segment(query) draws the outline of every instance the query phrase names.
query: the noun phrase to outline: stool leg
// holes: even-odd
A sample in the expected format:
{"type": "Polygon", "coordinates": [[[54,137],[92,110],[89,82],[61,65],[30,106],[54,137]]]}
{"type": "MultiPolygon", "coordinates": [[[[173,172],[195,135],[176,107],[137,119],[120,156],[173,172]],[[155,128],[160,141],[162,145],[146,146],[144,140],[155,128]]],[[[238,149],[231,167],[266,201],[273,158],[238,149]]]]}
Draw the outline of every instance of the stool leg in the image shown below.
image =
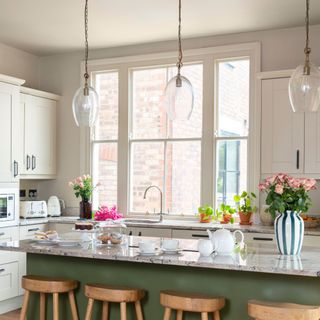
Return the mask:
{"type": "Polygon", "coordinates": [[[75,291],[70,291],[68,292],[70,307],[71,307],[72,319],[74,320],[78,320],[78,314],[75,301],[74,292],[75,291]]]}
{"type": "Polygon", "coordinates": [[[57,293],[53,293],[53,320],[59,320],[59,294],[57,293]]]}
{"type": "Polygon", "coordinates": [[[183,311],[181,310],[177,310],[177,314],[176,319],[178,320],[182,320],[183,316],[183,311]]]}
{"type": "Polygon", "coordinates": [[[22,309],[20,315],[20,320],[25,320],[26,318],[27,309],[30,295],[30,291],[26,290],[25,291],[23,301],[22,309]]]}
{"type": "Polygon", "coordinates": [[[126,311],[126,302],[121,302],[120,305],[120,311],[121,315],[120,320],[127,320],[126,311]]]}
{"type": "Polygon", "coordinates": [[[40,293],[40,320],[45,320],[45,316],[46,308],[45,303],[46,305],[46,298],[45,293],[40,293]]]}
{"type": "Polygon", "coordinates": [[[208,313],[206,312],[202,312],[201,315],[201,320],[209,320],[208,313]]]}
{"type": "Polygon", "coordinates": [[[165,309],[164,316],[163,320],[170,320],[171,314],[171,309],[166,307],[165,309]]]}
{"type": "Polygon", "coordinates": [[[143,320],[143,317],[141,305],[140,301],[136,301],[135,304],[135,308],[137,320],[143,320]]]}
{"type": "Polygon", "coordinates": [[[108,302],[104,301],[103,303],[102,314],[102,320],[108,320],[108,309],[109,305],[108,307],[108,302]]]}
{"type": "Polygon", "coordinates": [[[213,315],[213,319],[216,320],[220,320],[220,312],[219,311],[215,311],[213,315]]]}
{"type": "Polygon", "coordinates": [[[92,313],[93,309],[94,299],[90,298],[88,300],[87,310],[86,311],[85,320],[91,320],[92,313]]]}

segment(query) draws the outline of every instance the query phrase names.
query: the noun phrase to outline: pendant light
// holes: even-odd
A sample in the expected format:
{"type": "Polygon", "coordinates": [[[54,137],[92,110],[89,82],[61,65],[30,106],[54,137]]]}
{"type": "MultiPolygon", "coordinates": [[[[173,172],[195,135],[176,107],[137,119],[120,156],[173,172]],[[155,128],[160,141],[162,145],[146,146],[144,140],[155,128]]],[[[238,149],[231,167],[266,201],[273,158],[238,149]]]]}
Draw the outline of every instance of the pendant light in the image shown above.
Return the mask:
{"type": "Polygon", "coordinates": [[[191,82],[185,77],[181,75],[181,69],[183,65],[182,61],[183,59],[181,35],[181,0],[179,0],[179,15],[178,38],[178,47],[179,53],[177,65],[178,70],[177,75],[170,80],[167,85],[165,89],[164,97],[164,101],[166,109],[169,119],[174,120],[184,120],[189,119],[192,113],[193,109],[194,101],[194,97],[193,88],[191,82]]]}
{"type": "Polygon", "coordinates": [[[84,23],[85,21],[85,65],[84,82],[84,86],[79,88],[75,94],[73,100],[72,105],[74,118],[77,126],[92,127],[97,119],[98,112],[98,108],[99,100],[98,95],[94,88],[89,85],[88,62],[89,47],[88,44],[88,0],[85,0],[84,23]]]}
{"type": "Polygon", "coordinates": [[[299,65],[295,70],[292,75],[289,82],[289,95],[292,108],[294,112],[317,112],[320,102],[320,72],[317,66],[310,62],[310,57],[311,49],[309,46],[309,10],[310,0],[306,0],[306,16],[305,20],[306,26],[306,43],[304,51],[305,55],[305,61],[303,65],[299,65]]]}

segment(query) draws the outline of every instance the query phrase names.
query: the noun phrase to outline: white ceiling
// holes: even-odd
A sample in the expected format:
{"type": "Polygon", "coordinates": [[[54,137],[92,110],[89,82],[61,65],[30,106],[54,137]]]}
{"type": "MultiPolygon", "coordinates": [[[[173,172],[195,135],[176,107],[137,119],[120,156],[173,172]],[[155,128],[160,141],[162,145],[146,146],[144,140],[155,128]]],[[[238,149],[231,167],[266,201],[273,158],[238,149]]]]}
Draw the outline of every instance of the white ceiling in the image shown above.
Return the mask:
{"type": "MultiPolygon", "coordinates": [[[[83,14],[84,0],[0,0],[0,42],[25,50],[38,55],[45,55],[62,52],[81,49],[83,45],[83,14]]],[[[299,26],[304,24],[305,0],[183,0],[183,37],[187,38],[199,36],[212,35],[299,26]]],[[[89,39],[91,48],[99,48],[149,42],[175,39],[177,26],[177,6],[178,0],[89,0],[89,39]]],[[[311,0],[311,24],[320,24],[320,0],[311,0]]]]}

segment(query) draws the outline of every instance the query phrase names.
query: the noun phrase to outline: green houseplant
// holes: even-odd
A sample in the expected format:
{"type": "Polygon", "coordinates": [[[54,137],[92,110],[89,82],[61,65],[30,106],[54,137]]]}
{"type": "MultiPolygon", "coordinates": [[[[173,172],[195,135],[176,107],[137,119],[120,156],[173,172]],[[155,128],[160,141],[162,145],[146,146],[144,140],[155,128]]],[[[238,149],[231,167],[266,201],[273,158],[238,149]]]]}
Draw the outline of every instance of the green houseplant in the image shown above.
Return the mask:
{"type": "Polygon", "coordinates": [[[212,216],[214,215],[214,211],[212,207],[208,205],[204,205],[199,207],[198,210],[199,221],[202,223],[208,223],[212,221],[212,216]]]}
{"type": "Polygon", "coordinates": [[[220,219],[220,223],[225,224],[231,223],[232,224],[234,223],[234,219],[233,214],[237,211],[229,205],[222,203],[221,203],[219,207],[219,208],[216,209],[216,216],[219,221],[220,219]]]}
{"type": "Polygon", "coordinates": [[[256,199],[256,195],[252,192],[249,193],[245,191],[243,191],[240,195],[236,195],[234,196],[234,200],[237,205],[237,208],[240,220],[240,224],[247,225],[249,225],[252,214],[256,211],[257,207],[253,205],[254,199],[256,199]]]}

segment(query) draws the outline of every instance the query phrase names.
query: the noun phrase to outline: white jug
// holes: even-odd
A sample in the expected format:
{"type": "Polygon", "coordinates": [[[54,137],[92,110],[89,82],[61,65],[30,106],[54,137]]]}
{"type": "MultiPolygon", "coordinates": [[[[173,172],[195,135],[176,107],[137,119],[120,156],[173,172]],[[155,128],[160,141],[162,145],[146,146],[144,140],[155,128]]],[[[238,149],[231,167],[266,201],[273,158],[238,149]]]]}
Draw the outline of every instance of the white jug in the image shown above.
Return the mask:
{"type": "Polygon", "coordinates": [[[243,234],[240,230],[236,230],[233,234],[228,230],[224,229],[220,229],[212,233],[209,229],[207,232],[215,250],[217,254],[222,255],[228,255],[233,253],[236,241],[235,236],[238,232],[241,236],[240,244],[241,243],[242,243],[244,239],[244,235],[243,234]]]}

